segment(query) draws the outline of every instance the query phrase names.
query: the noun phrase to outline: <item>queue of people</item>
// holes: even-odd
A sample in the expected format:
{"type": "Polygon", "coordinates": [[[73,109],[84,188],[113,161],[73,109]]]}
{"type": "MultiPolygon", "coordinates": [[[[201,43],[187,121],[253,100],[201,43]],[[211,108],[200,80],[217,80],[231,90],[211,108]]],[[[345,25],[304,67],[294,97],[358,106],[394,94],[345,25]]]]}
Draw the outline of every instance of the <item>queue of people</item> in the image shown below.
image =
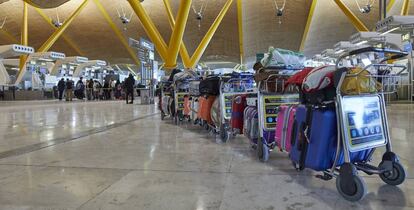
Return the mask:
{"type": "Polygon", "coordinates": [[[85,81],[85,84],[81,76],[74,86],[74,81],[68,78],[66,80],[63,78],[58,82],[57,87],[58,93],[58,97],[60,101],[65,97],[66,101],[72,101],[74,96],[75,97],[80,100],[126,100],[126,104],[133,104],[134,98],[135,80],[133,76],[129,75],[130,76],[121,83],[119,79],[117,80],[105,80],[103,85],[97,80],[90,79],[85,81]]]}

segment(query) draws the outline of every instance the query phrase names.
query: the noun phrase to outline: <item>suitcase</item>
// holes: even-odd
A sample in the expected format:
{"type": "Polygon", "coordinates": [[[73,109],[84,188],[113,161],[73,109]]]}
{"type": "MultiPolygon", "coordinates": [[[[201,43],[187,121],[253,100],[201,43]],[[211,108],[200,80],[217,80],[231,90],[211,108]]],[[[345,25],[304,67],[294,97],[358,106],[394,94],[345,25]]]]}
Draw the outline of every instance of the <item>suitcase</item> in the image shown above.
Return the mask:
{"type": "MultiPolygon", "coordinates": [[[[335,156],[337,148],[337,131],[336,114],[334,108],[325,108],[317,109],[309,106],[299,105],[296,111],[294,126],[294,134],[292,137],[292,146],[290,154],[291,160],[298,165],[299,169],[309,168],[318,171],[323,171],[331,168],[335,160],[335,156]],[[310,139],[305,139],[307,135],[310,139]]],[[[369,149],[360,152],[350,153],[351,162],[359,162],[366,161],[371,157],[373,150],[369,149]]],[[[342,150],[338,160],[337,166],[343,165],[344,161],[343,151],[342,150]]]]}
{"type": "Polygon", "coordinates": [[[205,97],[204,96],[200,96],[198,99],[198,103],[199,107],[198,105],[197,117],[198,119],[202,119],[202,111],[204,108],[206,101],[205,97]]]}
{"type": "Polygon", "coordinates": [[[253,106],[247,106],[244,112],[244,122],[243,129],[244,129],[243,133],[252,143],[256,144],[259,135],[258,116],[257,108],[253,106]]]}
{"type": "Polygon", "coordinates": [[[217,96],[215,95],[219,95],[220,81],[220,77],[216,76],[210,76],[212,77],[208,77],[200,82],[199,86],[199,90],[200,94],[212,95],[217,96]]]}
{"type": "Polygon", "coordinates": [[[165,115],[169,115],[170,113],[169,104],[170,106],[170,96],[164,96],[163,95],[161,104],[162,106],[162,111],[163,111],[165,115]]]}
{"type": "Polygon", "coordinates": [[[247,95],[239,95],[241,96],[236,96],[232,101],[232,109],[231,119],[230,121],[231,127],[235,133],[239,134],[243,134],[243,123],[244,111],[247,105],[246,96],[247,95]]]}
{"type": "Polygon", "coordinates": [[[293,106],[283,105],[279,107],[279,110],[277,119],[277,123],[275,131],[275,140],[277,145],[281,151],[290,152],[291,148],[291,144],[292,132],[294,124],[295,117],[296,111],[296,106],[293,106]]]}
{"type": "Polygon", "coordinates": [[[199,106],[199,113],[200,119],[204,120],[205,121],[209,124],[211,124],[213,123],[211,117],[211,108],[214,102],[216,97],[214,96],[210,96],[206,97],[200,97],[205,99],[202,101],[202,105],[199,106]]]}

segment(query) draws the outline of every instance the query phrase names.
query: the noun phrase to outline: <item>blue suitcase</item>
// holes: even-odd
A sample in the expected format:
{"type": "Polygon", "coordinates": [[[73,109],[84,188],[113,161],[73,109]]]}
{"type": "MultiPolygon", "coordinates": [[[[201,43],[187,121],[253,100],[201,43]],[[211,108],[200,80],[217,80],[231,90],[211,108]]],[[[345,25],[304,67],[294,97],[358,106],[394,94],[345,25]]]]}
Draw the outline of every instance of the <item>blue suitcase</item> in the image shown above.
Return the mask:
{"type": "MultiPolygon", "coordinates": [[[[292,148],[290,155],[291,160],[299,166],[299,169],[309,168],[318,171],[323,171],[331,168],[334,162],[337,148],[337,129],[336,114],[334,108],[313,108],[302,105],[297,108],[292,139],[292,148]],[[310,138],[307,140],[306,135],[310,138]]],[[[372,150],[366,150],[358,152],[352,153],[350,155],[351,162],[360,162],[368,160],[372,154],[372,150]]],[[[341,165],[345,162],[342,149],[337,166],[341,165]]]]}

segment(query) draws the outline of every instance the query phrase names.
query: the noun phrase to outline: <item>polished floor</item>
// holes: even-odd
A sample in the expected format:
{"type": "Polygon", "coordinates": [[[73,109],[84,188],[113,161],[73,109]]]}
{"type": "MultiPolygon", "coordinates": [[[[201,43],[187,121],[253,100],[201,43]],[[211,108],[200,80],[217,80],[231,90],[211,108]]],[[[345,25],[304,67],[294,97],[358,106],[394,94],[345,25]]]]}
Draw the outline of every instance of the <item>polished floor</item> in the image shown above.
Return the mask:
{"type": "MultiPolygon", "coordinates": [[[[43,210],[82,209],[195,210],[249,210],[344,209],[393,209],[414,209],[414,109],[414,105],[391,105],[388,111],[393,142],[393,148],[399,155],[408,172],[408,178],[404,184],[398,187],[387,186],[376,176],[364,176],[370,190],[364,200],[356,203],[347,202],[337,194],[334,180],[323,181],[314,177],[311,171],[297,172],[292,168],[286,155],[278,152],[273,152],[268,163],[259,163],[245,138],[238,137],[225,144],[218,144],[212,136],[196,127],[186,124],[177,127],[168,121],[161,121],[156,107],[147,105],[127,105],[122,102],[80,102],[70,103],[51,101],[39,101],[37,102],[0,102],[0,209],[39,209],[43,210]]],[[[380,157],[380,152],[374,156],[380,157]]]]}

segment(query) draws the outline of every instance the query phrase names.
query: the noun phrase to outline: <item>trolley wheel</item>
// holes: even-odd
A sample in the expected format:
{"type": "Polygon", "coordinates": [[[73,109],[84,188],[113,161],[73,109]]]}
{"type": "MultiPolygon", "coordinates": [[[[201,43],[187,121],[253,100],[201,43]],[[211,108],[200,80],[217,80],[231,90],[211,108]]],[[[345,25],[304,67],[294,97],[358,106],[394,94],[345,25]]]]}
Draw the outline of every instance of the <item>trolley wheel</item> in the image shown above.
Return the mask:
{"type": "Polygon", "coordinates": [[[203,125],[204,129],[208,131],[210,130],[210,127],[207,122],[204,122],[203,125]]]}
{"type": "Polygon", "coordinates": [[[354,202],[361,200],[366,195],[367,191],[367,187],[365,182],[362,177],[361,177],[357,175],[352,175],[352,179],[348,180],[344,179],[343,180],[339,174],[336,179],[336,187],[338,191],[345,199],[349,201],[354,202]]]}
{"type": "Polygon", "coordinates": [[[220,138],[223,143],[224,143],[228,141],[230,137],[225,125],[223,123],[220,127],[220,138]]]}
{"type": "Polygon", "coordinates": [[[264,162],[268,161],[269,157],[269,149],[267,145],[267,144],[264,143],[259,139],[257,146],[257,154],[260,161],[264,162]]]}
{"type": "MultiPolygon", "coordinates": [[[[404,168],[401,164],[400,162],[393,162],[393,169],[390,171],[385,172],[381,174],[379,174],[380,178],[386,183],[390,185],[396,186],[402,184],[405,180],[406,176],[406,172],[404,168]]],[[[379,166],[379,168],[383,168],[380,166],[384,163],[381,162],[379,166]]]]}

